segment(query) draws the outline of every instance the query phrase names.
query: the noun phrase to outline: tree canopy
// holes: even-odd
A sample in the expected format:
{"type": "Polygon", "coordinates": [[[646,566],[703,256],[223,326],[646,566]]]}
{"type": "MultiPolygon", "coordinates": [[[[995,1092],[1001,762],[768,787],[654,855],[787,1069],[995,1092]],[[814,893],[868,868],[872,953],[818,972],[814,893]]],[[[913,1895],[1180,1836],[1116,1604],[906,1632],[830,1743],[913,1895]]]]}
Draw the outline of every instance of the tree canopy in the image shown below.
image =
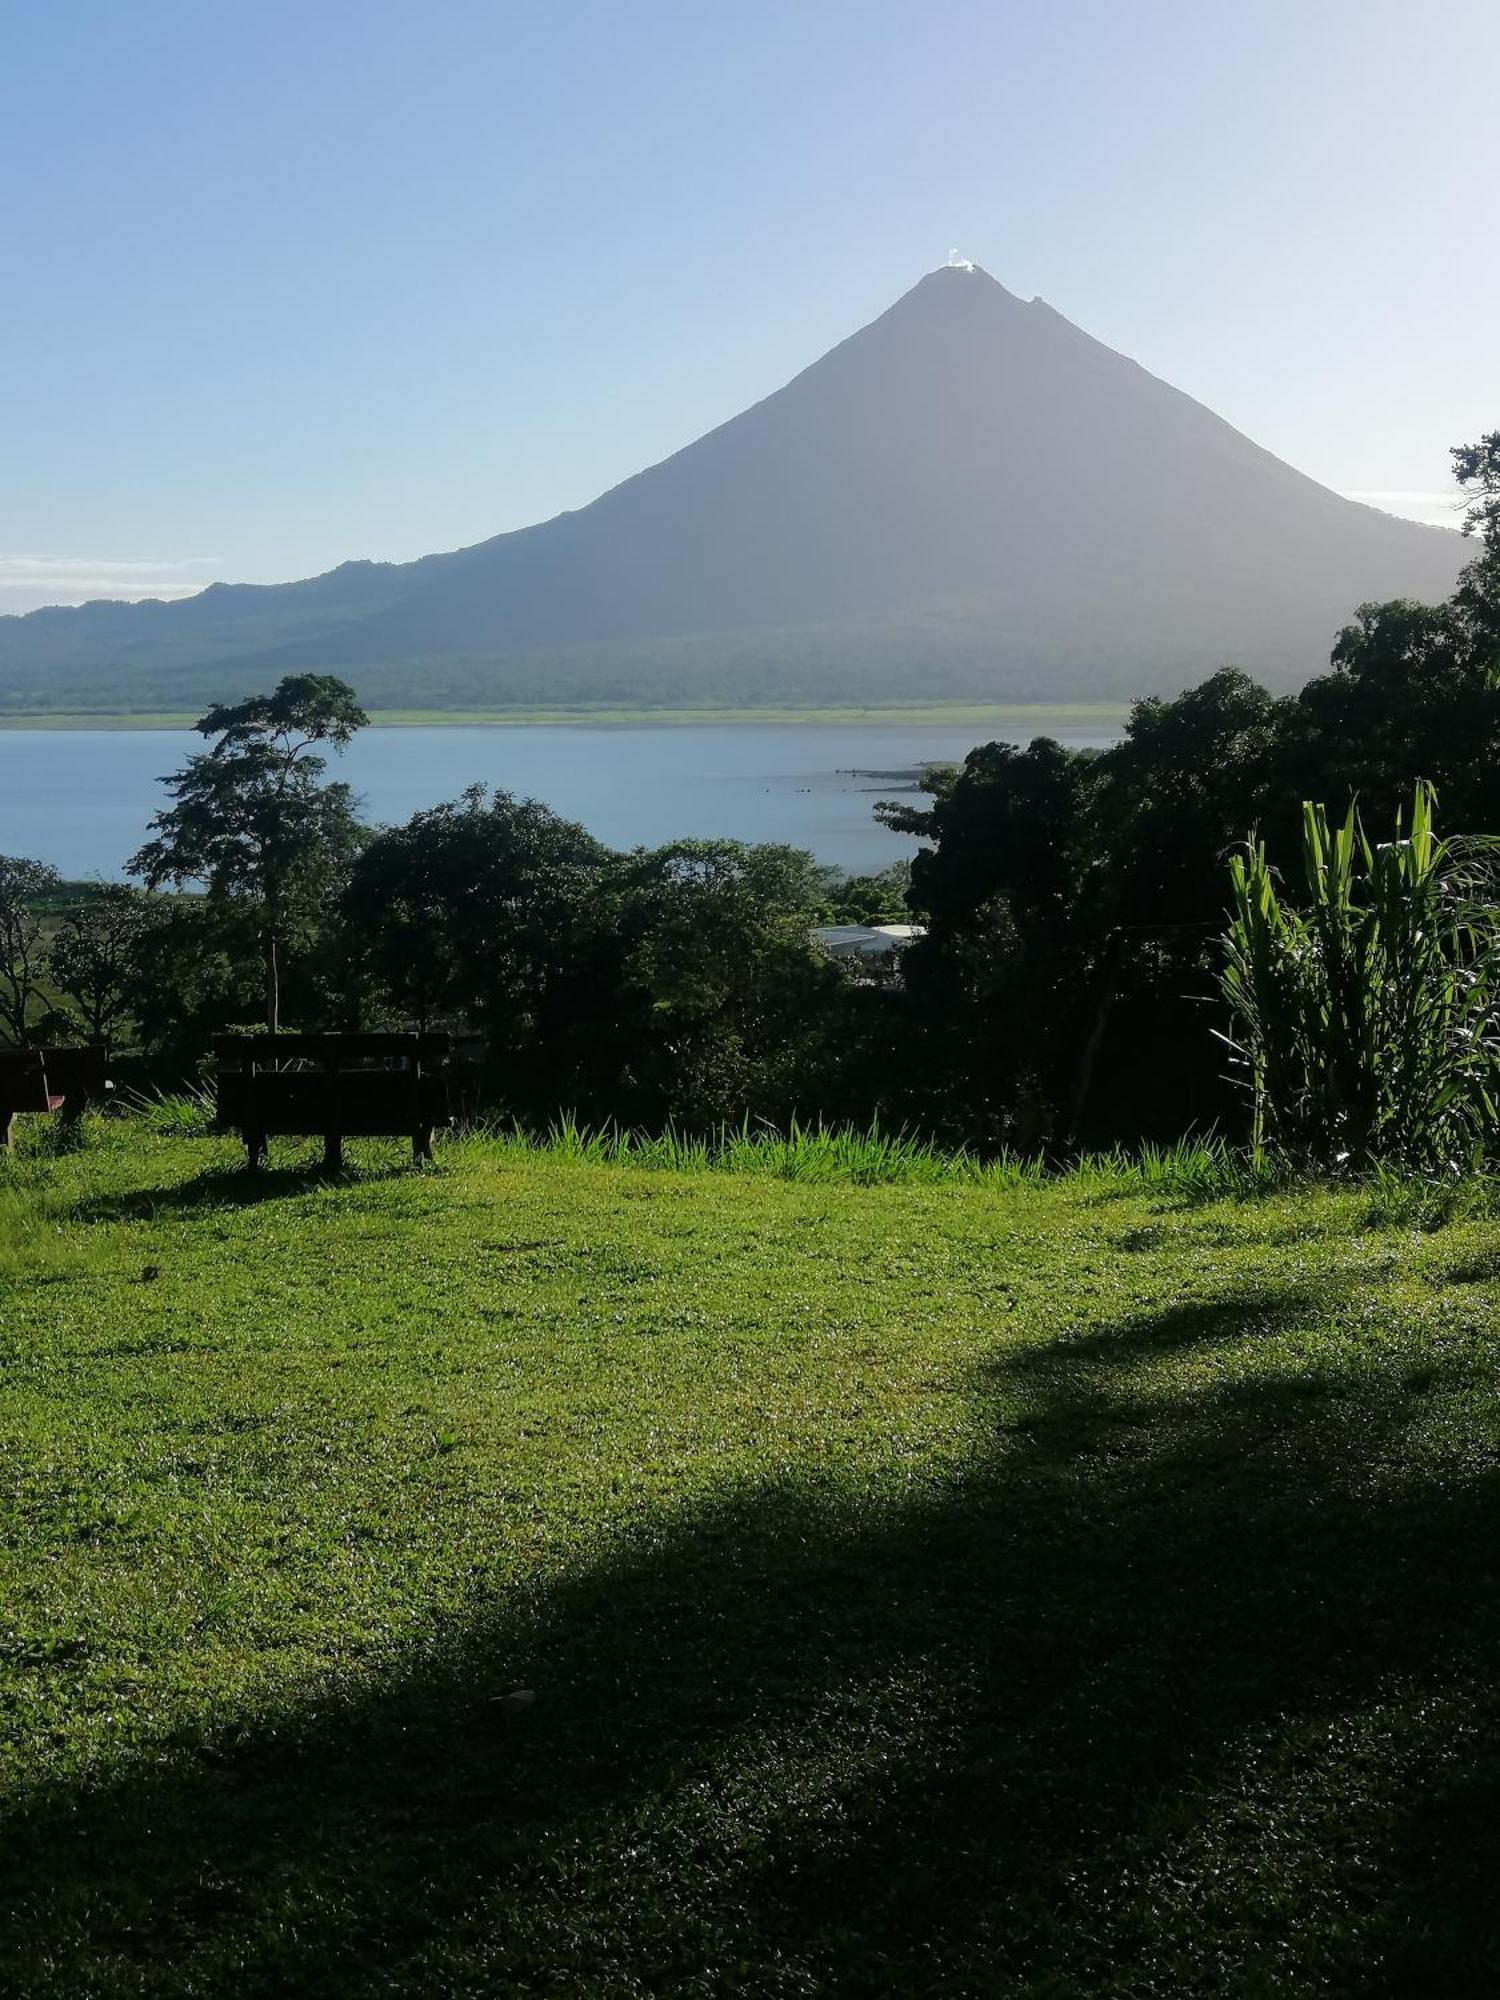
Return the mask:
{"type": "Polygon", "coordinates": [[[264,958],[266,1026],[274,1033],[280,1022],[280,952],[302,936],[357,852],[363,836],[348,785],[323,782],[328,761],[316,751],[320,744],[341,751],[367,719],[349,687],[330,675],[304,675],[285,678],[271,694],[212,709],[195,725],[202,736],[217,738],[210,751],[191,757],[184,769],[164,781],[175,803],[151,820],[152,835],[128,864],[149,885],[200,883],[217,902],[246,902],[254,910],[264,958]]]}

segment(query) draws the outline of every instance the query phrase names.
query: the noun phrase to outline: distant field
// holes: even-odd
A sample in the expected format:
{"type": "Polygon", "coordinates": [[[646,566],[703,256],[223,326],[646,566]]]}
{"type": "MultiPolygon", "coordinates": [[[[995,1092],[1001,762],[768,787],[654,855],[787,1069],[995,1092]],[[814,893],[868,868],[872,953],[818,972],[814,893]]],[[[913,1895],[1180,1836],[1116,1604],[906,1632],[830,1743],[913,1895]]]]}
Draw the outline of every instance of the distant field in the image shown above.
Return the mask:
{"type": "Polygon", "coordinates": [[[1448,1195],[1297,1190],[1206,1201],[1216,1181],[1105,1168],[1046,1186],[937,1168],[860,1151],[736,1155],[711,1171],[668,1149],[634,1164],[463,1141],[418,1173],[377,1143],[334,1185],[289,1145],[257,1186],[226,1140],[161,1137],[116,1121],[84,1153],[0,1170],[0,1908],[0,1989],[33,1996],[177,1994],[934,1995],[1492,1993],[1500,1774],[1499,1225],[1441,1218],[1448,1195]]]}
{"type": "MultiPolygon", "coordinates": [[[[753,724],[801,726],[834,725],[932,725],[1100,727],[1122,726],[1129,712],[1127,704],[1081,703],[1073,704],[949,704],[867,707],[768,708],[520,708],[512,710],[374,710],[369,717],[374,727],[575,725],[585,727],[753,724]]],[[[130,730],[190,728],[197,721],[197,712],[0,713],[0,728],[130,730]]]]}

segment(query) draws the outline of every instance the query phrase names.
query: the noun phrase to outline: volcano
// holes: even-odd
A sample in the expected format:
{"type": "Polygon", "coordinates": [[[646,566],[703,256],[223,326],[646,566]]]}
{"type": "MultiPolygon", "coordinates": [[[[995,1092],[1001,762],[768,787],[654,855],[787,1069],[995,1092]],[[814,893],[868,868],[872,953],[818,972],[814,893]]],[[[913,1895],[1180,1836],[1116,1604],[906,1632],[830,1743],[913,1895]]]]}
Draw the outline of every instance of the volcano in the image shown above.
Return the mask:
{"type": "Polygon", "coordinates": [[[1410,523],[1344,499],[1272,456],[1195,401],[1081,331],[1039,298],[1023,302],[977,266],[953,265],[929,273],[884,313],[763,401],[581,509],[461,550],[399,565],[355,562],[303,583],[214,587],[180,603],[96,604],[0,619],[0,709],[174,707],[239,696],[294,670],[338,672],[371,704],[420,708],[972,700],[1076,701],[1174,690],[1229,662],[1287,688],[1324,669],[1333,636],[1363,600],[1448,595],[1466,551],[1459,535],[1410,523]]]}

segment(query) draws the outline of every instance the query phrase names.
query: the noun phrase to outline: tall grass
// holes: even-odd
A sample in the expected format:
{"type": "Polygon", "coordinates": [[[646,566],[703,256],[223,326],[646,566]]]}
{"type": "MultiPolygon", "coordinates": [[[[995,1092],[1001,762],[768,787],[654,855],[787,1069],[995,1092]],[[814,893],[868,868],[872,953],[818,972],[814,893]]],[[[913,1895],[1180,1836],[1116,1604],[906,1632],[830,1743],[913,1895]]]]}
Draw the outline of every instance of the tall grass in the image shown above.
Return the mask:
{"type": "Polygon", "coordinates": [[[603,1166],[625,1166],[669,1172],[710,1172],[769,1176],[789,1181],[868,1186],[954,1185],[1014,1188],[1067,1180],[1091,1191],[1157,1191],[1207,1199],[1249,1192],[1272,1179],[1270,1167],[1255,1168],[1245,1153],[1215,1138],[1081,1156],[1063,1163],[1008,1153],[986,1158],[961,1148],[947,1149],[912,1133],[792,1122],[785,1131],[752,1125],[726,1126],[708,1134],[644,1133],[612,1126],[590,1127],[564,1116],[541,1134],[518,1127],[475,1126],[456,1143],[528,1156],[551,1155],[603,1166]]]}
{"type": "Polygon", "coordinates": [[[216,1113],[214,1091],[208,1086],[190,1086],[177,1091],[124,1091],[116,1101],[117,1110],[138,1120],[149,1132],[162,1137],[203,1137],[215,1131],[216,1113]]]}
{"type": "Polygon", "coordinates": [[[1232,1012],[1229,1044],[1245,1067],[1253,1104],[1253,1157],[1276,1153],[1302,1170],[1364,1172],[1383,1162],[1422,1174],[1473,1171],[1493,1147],[1500,1125],[1500,1039],[1495,1018],[1500,995],[1500,912],[1495,903],[1496,842],[1441,840],[1433,829],[1433,788],[1417,784],[1408,827],[1399,815],[1394,840],[1372,846],[1352,804],[1341,826],[1332,830],[1323,805],[1304,804],[1301,844],[1308,905],[1300,911],[1284,899],[1262,842],[1253,841],[1230,861],[1231,914],[1220,986],[1232,1012]]]}
{"type": "Polygon", "coordinates": [[[625,1165],[665,1171],[750,1173],[803,1182],[823,1181],[859,1185],[1000,1182],[1009,1186],[1041,1178],[1041,1162],[1014,1156],[985,1160],[962,1149],[946,1150],[907,1132],[885,1132],[876,1123],[865,1129],[804,1124],[794,1119],[785,1131],[748,1123],[720,1127],[708,1134],[691,1134],[672,1128],[656,1134],[611,1126],[589,1127],[565,1115],[540,1135],[517,1128],[480,1128],[485,1142],[528,1153],[542,1152],[603,1165],[625,1165]]]}

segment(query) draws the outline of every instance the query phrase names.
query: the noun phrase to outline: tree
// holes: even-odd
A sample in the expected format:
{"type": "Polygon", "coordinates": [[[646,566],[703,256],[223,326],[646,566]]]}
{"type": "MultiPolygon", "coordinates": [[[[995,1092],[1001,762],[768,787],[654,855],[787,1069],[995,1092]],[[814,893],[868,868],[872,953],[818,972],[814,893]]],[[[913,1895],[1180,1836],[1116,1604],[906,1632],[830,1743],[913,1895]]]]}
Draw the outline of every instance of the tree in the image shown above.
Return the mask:
{"type": "Polygon", "coordinates": [[[911,885],[911,863],[904,860],[892,864],[877,873],[858,876],[847,876],[837,867],[825,867],[818,872],[826,887],[822,915],[829,924],[872,924],[906,922],[910,915],[908,897],[911,885]]]}
{"type": "Polygon", "coordinates": [[[1454,477],[1466,493],[1467,509],[1462,531],[1466,536],[1478,536],[1487,555],[1500,555],[1500,430],[1485,435],[1475,443],[1453,448],[1454,477]]]}
{"type": "Polygon", "coordinates": [[[61,877],[50,865],[26,858],[0,856],[0,1022],[12,1042],[21,1047],[28,1046],[33,1002],[39,997],[41,976],[45,962],[43,900],[58,891],[61,877]]]}
{"type": "Polygon", "coordinates": [[[674,1117],[700,1127],[751,1112],[774,1115],[794,1109],[814,1070],[809,1051],[828,1042],[829,1000],[845,991],[845,977],[812,950],[811,933],[831,894],[826,872],[795,848],[694,840],[620,857],[539,803],[477,788],[375,836],[357,859],[341,903],[347,959],[360,963],[377,1010],[423,1026],[442,1019],[475,1029],[485,1041],[488,1095],[495,1108],[537,1122],[569,1110],[588,1120],[659,1124],[674,1117]]]}
{"type": "Polygon", "coordinates": [[[155,898],[154,921],[130,959],[125,1006],[135,1024],[142,1048],[150,1052],[154,1073],[175,1083],[198,1078],[203,1057],[214,1036],[252,1021],[263,1002],[263,956],[253,908],[246,901],[216,901],[202,894],[155,898]]]}
{"type": "Polygon", "coordinates": [[[884,824],[931,842],[912,861],[911,904],[928,918],[928,934],[904,955],[904,1009],[910,1028],[910,1112],[951,1139],[1031,1148],[1057,1128],[1070,1087],[1057,1053],[1073,1043],[1087,963],[1087,873],[1091,857],[1088,814],[1095,760],[1044,738],[1023,749],[995,742],[974,749],[961,767],[934,773],[925,784],[932,801],[926,808],[891,801],[876,808],[884,824]]]}
{"type": "Polygon", "coordinates": [[[405,825],[379,832],[358,855],[340,904],[347,960],[360,966],[380,1012],[424,1027],[441,1018],[474,1027],[486,1036],[491,1087],[511,1111],[550,1115],[565,1100],[580,1044],[587,1045],[597,1011],[608,1002],[615,950],[586,920],[587,901],[612,856],[585,829],[536,802],[474,786],[455,801],[418,813],[405,825]]]}
{"type": "Polygon", "coordinates": [[[597,931],[618,953],[615,997],[591,1055],[594,1101],[623,1121],[651,1125],[674,1121],[701,1129],[749,1115],[782,1121],[797,1111],[815,1112],[848,981],[848,973],[815,949],[811,932],[823,913],[828,885],[810,855],[786,846],[688,839],[625,857],[601,886],[594,914],[597,931]]]}
{"type": "Polygon", "coordinates": [[[90,1040],[108,1045],[130,1012],[130,991],[147,938],[159,927],[159,904],[145,892],[120,884],[108,884],[93,892],[64,918],[54,936],[47,959],[53,986],[73,1005],[90,1040]]]}
{"type": "MultiPolygon", "coordinates": [[[[1402,809],[1419,777],[1435,786],[1446,822],[1468,832],[1500,826],[1500,432],[1452,453],[1456,476],[1471,498],[1463,532],[1480,543],[1449,601],[1432,607],[1401,600],[1361,606],[1334,646],[1331,673],[1313,680],[1285,705],[1276,774],[1285,799],[1325,798],[1335,810],[1357,793],[1363,813],[1383,821],[1402,809]]],[[[1297,829],[1283,817],[1277,844],[1294,841],[1297,829]]]]}
{"type": "Polygon", "coordinates": [[[977,1143],[1159,1138],[1218,1120],[1228,1105],[1201,998],[1213,985],[1214,938],[1221,925],[1224,859],[1252,824],[1275,853],[1297,842],[1304,799],[1323,798],[1338,817],[1355,797],[1371,821],[1394,818],[1421,779],[1434,784],[1446,821],[1465,836],[1500,829],[1500,432],[1454,452],[1455,473],[1472,495],[1466,531],[1481,544],[1451,600],[1435,607],[1402,601],[1362,606],[1334,644],[1330,669],[1294,695],[1275,697],[1232,668],[1173,699],[1137,702],[1121,743],[1091,758],[1038,742],[1025,751],[994,743],[971,753],[961,771],[935,777],[925,809],[900,803],[877,809],[887,824],[932,843],[913,862],[911,904],[930,918],[928,937],[905,957],[910,1115],[977,1143]]]}
{"type": "Polygon", "coordinates": [[[212,709],[195,725],[202,736],[218,738],[211,750],[195,756],[166,783],[176,802],[151,820],[154,836],[133,857],[129,868],[149,885],[201,883],[214,901],[247,903],[254,911],[263,957],[266,1026],[273,1034],[280,1026],[280,956],[289,943],[302,940],[359,849],[362,833],[348,785],[322,782],[327,760],[314,750],[321,743],[341,751],[367,719],[346,683],[327,675],[300,675],[283,679],[272,694],[212,709]]]}
{"type": "Polygon", "coordinates": [[[1456,448],[1453,453],[1455,477],[1466,490],[1468,506],[1462,532],[1479,540],[1479,552],[1464,571],[1454,601],[1456,612],[1465,622],[1473,648],[1487,663],[1491,681],[1500,684],[1500,431],[1488,433],[1474,444],[1456,448]]]}

